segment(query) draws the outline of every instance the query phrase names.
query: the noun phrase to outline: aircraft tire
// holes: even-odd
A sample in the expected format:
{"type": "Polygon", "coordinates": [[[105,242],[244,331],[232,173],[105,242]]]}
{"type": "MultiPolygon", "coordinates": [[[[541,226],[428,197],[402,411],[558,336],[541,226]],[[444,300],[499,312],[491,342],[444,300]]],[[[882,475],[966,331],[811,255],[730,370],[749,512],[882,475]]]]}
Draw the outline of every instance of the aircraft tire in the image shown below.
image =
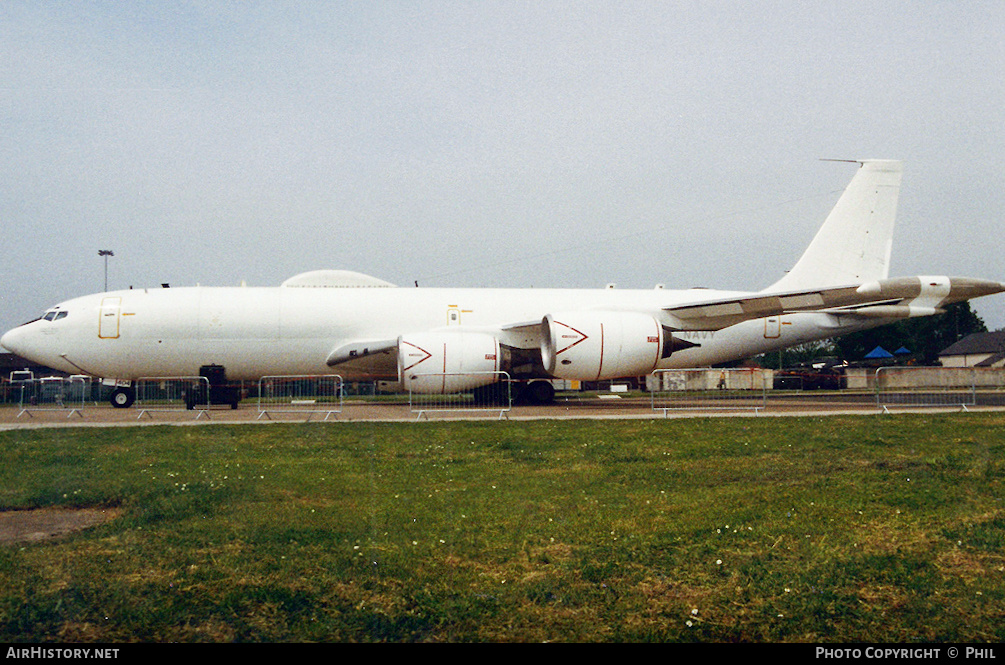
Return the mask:
{"type": "Polygon", "coordinates": [[[130,388],[116,388],[110,395],[109,400],[112,406],[116,408],[128,408],[132,406],[135,400],[135,391],[130,388]]]}
{"type": "Polygon", "coordinates": [[[530,382],[524,389],[524,395],[526,399],[530,404],[539,405],[553,403],[555,394],[554,388],[550,382],[539,380],[530,382]]]}

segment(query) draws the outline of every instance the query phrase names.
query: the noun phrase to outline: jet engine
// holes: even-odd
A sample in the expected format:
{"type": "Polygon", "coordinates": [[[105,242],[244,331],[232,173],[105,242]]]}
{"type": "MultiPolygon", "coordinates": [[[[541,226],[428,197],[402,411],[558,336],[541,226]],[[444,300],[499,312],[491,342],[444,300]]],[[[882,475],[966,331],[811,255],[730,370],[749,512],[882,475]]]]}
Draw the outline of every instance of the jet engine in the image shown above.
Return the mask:
{"type": "Polygon", "coordinates": [[[398,337],[398,375],[404,388],[413,392],[441,394],[468,390],[497,382],[500,378],[500,348],[498,340],[490,334],[470,331],[436,331],[415,333],[398,337]]]}
{"type": "Polygon", "coordinates": [[[640,313],[584,310],[549,314],[542,321],[543,330],[541,348],[543,365],[551,376],[569,380],[601,380],[643,375],[653,371],[662,357],[669,356],[672,351],[672,335],[652,316],[640,313]]]}

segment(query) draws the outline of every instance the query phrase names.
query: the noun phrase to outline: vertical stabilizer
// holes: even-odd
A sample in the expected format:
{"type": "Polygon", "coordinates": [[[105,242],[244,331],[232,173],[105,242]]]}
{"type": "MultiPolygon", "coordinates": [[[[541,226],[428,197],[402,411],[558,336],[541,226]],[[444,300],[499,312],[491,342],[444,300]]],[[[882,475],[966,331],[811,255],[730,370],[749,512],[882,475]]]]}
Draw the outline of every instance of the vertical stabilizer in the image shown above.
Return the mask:
{"type": "Polygon", "coordinates": [[[794,267],[780,280],[766,290],[774,292],[800,290],[817,287],[845,285],[884,279],[888,276],[894,224],[902,174],[902,162],[893,160],[859,160],[860,167],[811,243],[794,267]]]}

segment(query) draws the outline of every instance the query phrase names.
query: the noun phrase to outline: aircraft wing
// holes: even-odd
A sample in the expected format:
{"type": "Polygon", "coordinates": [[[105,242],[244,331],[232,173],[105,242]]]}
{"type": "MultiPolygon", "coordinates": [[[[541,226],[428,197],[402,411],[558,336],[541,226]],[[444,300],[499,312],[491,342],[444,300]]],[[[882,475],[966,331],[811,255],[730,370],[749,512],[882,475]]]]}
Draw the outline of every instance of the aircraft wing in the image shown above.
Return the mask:
{"type": "MultiPolygon", "coordinates": [[[[947,304],[994,293],[1005,292],[1005,284],[992,281],[963,278],[919,276],[884,280],[862,284],[783,292],[763,292],[718,299],[704,300],[664,307],[663,325],[670,330],[691,331],[707,331],[718,330],[749,320],[800,312],[817,312],[840,316],[879,319],[891,319],[936,314],[947,304]]],[[[352,365],[380,366],[389,373],[397,357],[399,338],[356,340],[339,346],[327,356],[327,366],[352,365]]],[[[540,320],[515,322],[501,327],[467,330],[486,334],[496,339],[498,343],[513,349],[537,349],[542,342],[544,327],[540,320]]]]}
{"type": "Polygon", "coordinates": [[[755,294],[731,298],[692,303],[664,308],[675,328],[681,330],[718,330],[748,320],[799,312],[816,312],[874,318],[903,318],[937,313],[941,307],[951,303],[1005,291],[1005,284],[993,281],[964,278],[918,276],[883,280],[862,284],[797,291],[755,294]]]}

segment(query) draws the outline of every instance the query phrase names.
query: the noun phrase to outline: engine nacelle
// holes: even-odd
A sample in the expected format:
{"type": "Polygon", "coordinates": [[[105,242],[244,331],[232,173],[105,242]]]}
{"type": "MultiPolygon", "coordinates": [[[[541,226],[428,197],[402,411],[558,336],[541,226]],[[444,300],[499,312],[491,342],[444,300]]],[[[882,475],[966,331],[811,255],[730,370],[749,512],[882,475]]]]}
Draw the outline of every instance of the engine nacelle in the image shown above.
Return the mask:
{"type": "Polygon", "coordinates": [[[632,312],[592,311],[586,310],[549,314],[543,320],[543,333],[541,347],[543,365],[550,375],[563,379],[591,381],[645,375],[654,370],[664,354],[664,340],[669,334],[653,316],[632,312]]]}
{"type": "Polygon", "coordinates": [[[407,390],[418,393],[442,394],[468,390],[493,383],[500,379],[500,349],[498,340],[490,334],[470,331],[441,331],[416,333],[398,337],[398,375],[403,387],[407,390]]]}

